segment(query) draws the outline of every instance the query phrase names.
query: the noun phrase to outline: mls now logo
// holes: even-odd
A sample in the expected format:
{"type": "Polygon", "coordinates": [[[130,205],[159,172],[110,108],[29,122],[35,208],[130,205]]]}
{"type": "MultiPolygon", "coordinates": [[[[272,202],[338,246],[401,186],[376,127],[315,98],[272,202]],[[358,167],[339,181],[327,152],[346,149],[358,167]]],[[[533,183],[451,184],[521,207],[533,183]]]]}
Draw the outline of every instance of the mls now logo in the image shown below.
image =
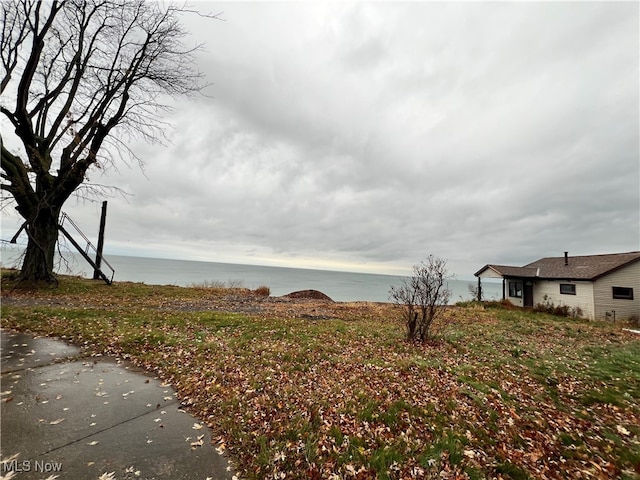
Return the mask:
{"type": "Polygon", "coordinates": [[[3,472],[12,472],[16,473],[25,472],[32,472],[30,471],[47,473],[56,472],[60,472],[62,469],[62,462],[52,462],[24,460],[22,461],[12,460],[5,462],[3,461],[1,465],[3,472]]]}

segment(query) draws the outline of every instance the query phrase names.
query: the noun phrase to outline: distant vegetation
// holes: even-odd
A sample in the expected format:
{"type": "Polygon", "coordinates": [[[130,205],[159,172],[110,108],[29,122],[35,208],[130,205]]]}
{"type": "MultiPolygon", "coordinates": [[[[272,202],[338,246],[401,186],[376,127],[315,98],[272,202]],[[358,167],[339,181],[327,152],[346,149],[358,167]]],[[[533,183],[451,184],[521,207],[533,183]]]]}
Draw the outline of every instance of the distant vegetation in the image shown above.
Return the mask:
{"type": "Polygon", "coordinates": [[[219,289],[237,289],[244,288],[244,282],[241,280],[230,280],[226,282],[217,280],[203,280],[205,281],[189,284],[190,287],[200,288],[219,289]]]}
{"type": "Polygon", "coordinates": [[[270,294],[270,288],[267,286],[260,286],[254,291],[257,295],[265,297],[268,297],[270,294]]]}
{"type": "MultiPolygon", "coordinates": [[[[242,290],[251,291],[244,287],[244,282],[240,280],[230,280],[226,282],[216,280],[212,281],[204,280],[206,281],[191,284],[190,288],[196,288],[218,290],[242,290]]],[[[262,285],[252,291],[257,295],[263,297],[268,297],[271,292],[269,286],[262,285]]]]}

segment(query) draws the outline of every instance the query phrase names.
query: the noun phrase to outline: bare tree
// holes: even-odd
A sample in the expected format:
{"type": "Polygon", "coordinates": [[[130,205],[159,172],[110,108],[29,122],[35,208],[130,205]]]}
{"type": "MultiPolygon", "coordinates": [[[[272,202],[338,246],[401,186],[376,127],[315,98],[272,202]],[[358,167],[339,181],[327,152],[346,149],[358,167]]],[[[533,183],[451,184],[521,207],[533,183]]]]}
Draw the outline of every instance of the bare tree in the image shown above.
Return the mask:
{"type": "Polygon", "coordinates": [[[451,293],[447,286],[447,282],[454,277],[448,274],[446,267],[446,260],[429,255],[426,261],[413,266],[413,275],[403,280],[402,285],[398,287],[392,286],[390,292],[390,299],[402,308],[402,317],[405,325],[408,340],[418,340],[423,342],[429,338],[431,327],[434,321],[445,309],[448,303],[451,293]]]}
{"type": "Polygon", "coordinates": [[[469,292],[471,295],[473,301],[477,301],[480,302],[484,301],[484,291],[480,282],[477,285],[472,283],[468,283],[467,287],[469,292]]]}
{"type": "Polygon", "coordinates": [[[160,111],[168,109],[167,103],[171,97],[194,94],[204,87],[202,74],[195,68],[194,53],[199,47],[188,48],[183,43],[186,33],[179,21],[180,8],[142,0],[62,0],[45,2],[30,0],[2,0],[1,7],[0,57],[4,73],[0,76],[1,112],[10,122],[22,153],[10,151],[0,135],[2,188],[16,204],[16,209],[24,219],[28,242],[21,273],[24,279],[53,281],[53,260],[58,234],[57,226],[63,203],[86,183],[88,171],[105,167],[124,155],[136,158],[127,145],[133,138],[141,137],[149,141],[161,141],[163,124],[158,121],[160,111]]]}

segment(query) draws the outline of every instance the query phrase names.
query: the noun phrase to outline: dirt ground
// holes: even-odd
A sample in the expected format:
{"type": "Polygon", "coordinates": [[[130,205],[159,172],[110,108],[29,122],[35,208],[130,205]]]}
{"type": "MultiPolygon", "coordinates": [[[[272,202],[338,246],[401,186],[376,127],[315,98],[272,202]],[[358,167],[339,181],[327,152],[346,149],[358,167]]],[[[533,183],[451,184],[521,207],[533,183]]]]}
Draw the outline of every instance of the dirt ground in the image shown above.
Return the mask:
{"type": "MultiPolygon", "coordinates": [[[[196,297],[185,297],[178,295],[162,295],[148,297],[142,303],[139,298],[129,306],[134,307],[156,308],[161,310],[190,312],[209,311],[244,314],[263,317],[272,316],[286,318],[301,318],[309,320],[371,318],[389,318],[398,314],[393,304],[377,302],[335,302],[321,292],[310,290],[295,292],[282,296],[263,296],[247,289],[226,289],[221,294],[219,290],[207,289],[199,289],[202,294],[196,297]]],[[[1,296],[3,306],[63,306],[71,308],[108,308],[116,305],[121,308],[126,298],[104,296],[64,295],[51,295],[43,291],[33,292],[18,289],[10,291],[4,289],[1,296]],[[96,304],[97,297],[101,303],[96,304]]]]}

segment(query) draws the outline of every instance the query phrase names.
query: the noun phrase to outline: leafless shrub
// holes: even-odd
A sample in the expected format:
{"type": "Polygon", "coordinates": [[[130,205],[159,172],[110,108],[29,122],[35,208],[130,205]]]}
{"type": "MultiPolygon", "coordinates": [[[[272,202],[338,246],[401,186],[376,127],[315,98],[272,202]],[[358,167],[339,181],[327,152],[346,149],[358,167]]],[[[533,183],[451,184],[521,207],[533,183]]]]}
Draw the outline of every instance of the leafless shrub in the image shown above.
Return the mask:
{"type": "Polygon", "coordinates": [[[484,292],[481,286],[478,285],[473,283],[468,283],[467,286],[468,290],[471,295],[472,301],[483,301],[485,297],[484,296],[484,292]]]}
{"type": "Polygon", "coordinates": [[[390,299],[402,309],[402,318],[406,327],[407,339],[411,341],[416,340],[423,342],[429,339],[431,327],[435,319],[441,315],[447,307],[451,292],[447,287],[448,280],[453,278],[446,269],[446,260],[429,255],[426,261],[413,266],[413,275],[403,280],[402,285],[398,287],[392,286],[390,292],[390,299]]]}

